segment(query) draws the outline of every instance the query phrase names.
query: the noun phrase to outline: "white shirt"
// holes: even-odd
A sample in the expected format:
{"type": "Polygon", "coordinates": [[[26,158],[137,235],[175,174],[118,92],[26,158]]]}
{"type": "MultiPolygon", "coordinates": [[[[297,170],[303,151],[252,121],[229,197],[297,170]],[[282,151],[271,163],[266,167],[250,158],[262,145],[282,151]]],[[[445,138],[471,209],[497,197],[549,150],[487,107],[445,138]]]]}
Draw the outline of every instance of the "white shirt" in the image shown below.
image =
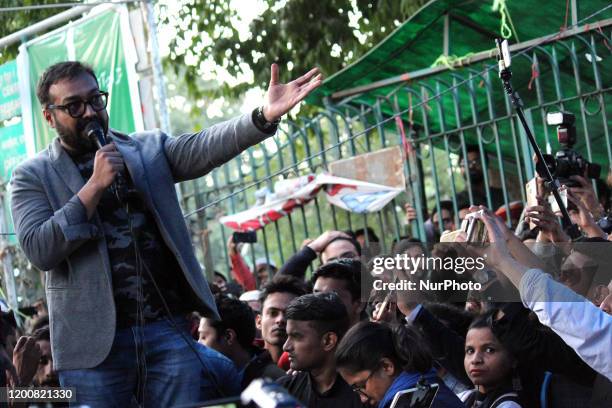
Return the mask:
{"type": "Polygon", "coordinates": [[[562,338],[564,342],[574,349],[579,356],[592,368],[612,381],[612,316],[599,309],[586,299],[565,286],[553,280],[551,276],[538,269],[529,269],[521,279],[519,290],[523,304],[537,315],[541,323],[549,327],[562,338]]]}

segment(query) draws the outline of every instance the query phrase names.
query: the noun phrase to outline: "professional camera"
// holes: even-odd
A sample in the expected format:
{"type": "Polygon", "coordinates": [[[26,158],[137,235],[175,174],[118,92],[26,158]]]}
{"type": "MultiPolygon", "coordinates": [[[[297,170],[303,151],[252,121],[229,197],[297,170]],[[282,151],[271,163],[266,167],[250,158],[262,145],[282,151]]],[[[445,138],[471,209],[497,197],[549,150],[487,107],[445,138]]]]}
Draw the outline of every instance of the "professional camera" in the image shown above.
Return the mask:
{"type": "MultiPolygon", "coordinates": [[[[569,178],[572,176],[577,175],[594,179],[600,178],[601,168],[598,164],[591,163],[584,159],[579,153],[572,149],[576,142],[575,116],[571,113],[563,112],[552,112],[547,114],[546,120],[548,125],[553,126],[557,126],[557,137],[562,149],[555,154],[555,156],[544,154],[544,159],[548,168],[553,176],[558,179],[560,183],[569,187],[578,186],[577,182],[569,178]]],[[[541,177],[544,173],[540,167],[538,162],[536,167],[541,177]]]]}

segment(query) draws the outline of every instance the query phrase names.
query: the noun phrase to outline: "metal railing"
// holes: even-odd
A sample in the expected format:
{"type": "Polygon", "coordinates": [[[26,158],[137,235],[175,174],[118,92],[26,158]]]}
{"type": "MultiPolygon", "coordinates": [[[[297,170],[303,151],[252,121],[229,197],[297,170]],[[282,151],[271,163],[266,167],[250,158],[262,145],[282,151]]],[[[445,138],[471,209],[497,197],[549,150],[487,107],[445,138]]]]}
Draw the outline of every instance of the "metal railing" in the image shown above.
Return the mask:
{"type": "MultiPolygon", "coordinates": [[[[380,238],[383,251],[389,251],[393,240],[407,234],[424,239],[426,214],[434,210],[440,211],[442,199],[451,200],[456,224],[461,203],[456,202],[457,193],[465,191],[473,203],[473,181],[461,173],[460,155],[467,166],[467,144],[478,145],[482,167],[487,169],[483,182],[487,193],[494,187],[501,189],[506,213],[510,217],[509,204],[516,200],[525,201],[525,184],[534,175],[533,154],[499,81],[493,58],[455,68],[420,70],[418,79],[383,88],[387,93],[372,91],[329,102],[316,116],[294,122],[286,121],[275,136],[249,150],[202,178],[181,185],[182,199],[187,221],[192,228],[196,250],[207,268],[227,272],[229,263],[225,244],[231,231],[217,221],[219,216],[244,210],[255,204],[255,190],[265,187],[272,189],[275,180],[321,171],[335,160],[403,144],[394,117],[401,117],[412,149],[405,162],[407,190],[378,213],[367,215],[355,215],[331,206],[319,198],[259,231],[257,248],[250,251],[250,259],[262,255],[280,265],[297,250],[305,238],[312,238],[329,229],[345,230],[372,227],[380,238]],[[416,208],[419,217],[414,225],[405,225],[402,206],[406,201],[416,208]]],[[[554,153],[559,148],[553,129],[546,125],[545,118],[547,111],[561,110],[575,113],[579,141],[575,148],[589,161],[598,161],[606,173],[612,162],[612,149],[606,105],[612,101],[612,39],[611,22],[606,20],[590,27],[581,27],[553,41],[531,41],[513,59],[514,85],[524,100],[526,117],[545,153],[554,153]]],[[[492,207],[491,194],[487,194],[487,205],[492,207]]]]}

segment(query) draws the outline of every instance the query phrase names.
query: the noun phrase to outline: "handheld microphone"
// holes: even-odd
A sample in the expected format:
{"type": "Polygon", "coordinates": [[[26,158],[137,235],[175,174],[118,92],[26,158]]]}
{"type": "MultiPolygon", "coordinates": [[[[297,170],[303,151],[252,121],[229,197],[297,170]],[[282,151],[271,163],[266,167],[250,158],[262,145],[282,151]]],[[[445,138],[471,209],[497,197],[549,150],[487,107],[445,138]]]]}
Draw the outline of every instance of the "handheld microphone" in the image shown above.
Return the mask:
{"type": "MultiPolygon", "coordinates": [[[[104,132],[101,126],[98,122],[94,121],[88,123],[85,128],[84,131],[87,137],[95,143],[98,149],[102,148],[107,142],[104,132]]],[[[115,180],[111,186],[111,190],[120,202],[123,202],[126,195],[127,189],[126,182],[121,173],[117,173],[115,180]]]]}
{"type": "Polygon", "coordinates": [[[89,122],[86,126],[84,130],[87,137],[95,143],[99,150],[102,146],[107,145],[105,136],[102,128],[99,123],[94,121],[95,122],[89,122]]]}

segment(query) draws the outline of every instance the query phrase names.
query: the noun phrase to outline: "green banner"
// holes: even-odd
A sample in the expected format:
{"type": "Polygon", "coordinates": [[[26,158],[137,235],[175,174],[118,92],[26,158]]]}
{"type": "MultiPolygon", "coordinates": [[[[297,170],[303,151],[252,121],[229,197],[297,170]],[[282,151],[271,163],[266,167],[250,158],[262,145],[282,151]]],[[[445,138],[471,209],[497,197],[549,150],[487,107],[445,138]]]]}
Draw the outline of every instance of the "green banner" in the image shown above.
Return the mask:
{"type": "Polygon", "coordinates": [[[36,151],[45,148],[56,135],[55,131],[47,125],[42,114],[42,109],[36,95],[36,85],[44,70],[55,63],[72,59],[79,60],[92,66],[98,78],[100,89],[109,92],[110,96],[107,108],[110,119],[110,127],[128,133],[136,130],[129,85],[122,36],[130,34],[122,32],[119,12],[112,10],[76,22],[26,46],[29,63],[29,75],[31,94],[33,131],[36,151]]]}
{"type": "Polygon", "coordinates": [[[3,121],[12,118],[21,114],[21,108],[19,94],[19,90],[16,61],[10,61],[0,66],[0,121],[3,121]]]}
{"type": "Polygon", "coordinates": [[[18,164],[27,157],[24,136],[23,123],[21,122],[14,125],[0,128],[0,177],[3,183],[8,183],[13,169],[18,164]]]}

